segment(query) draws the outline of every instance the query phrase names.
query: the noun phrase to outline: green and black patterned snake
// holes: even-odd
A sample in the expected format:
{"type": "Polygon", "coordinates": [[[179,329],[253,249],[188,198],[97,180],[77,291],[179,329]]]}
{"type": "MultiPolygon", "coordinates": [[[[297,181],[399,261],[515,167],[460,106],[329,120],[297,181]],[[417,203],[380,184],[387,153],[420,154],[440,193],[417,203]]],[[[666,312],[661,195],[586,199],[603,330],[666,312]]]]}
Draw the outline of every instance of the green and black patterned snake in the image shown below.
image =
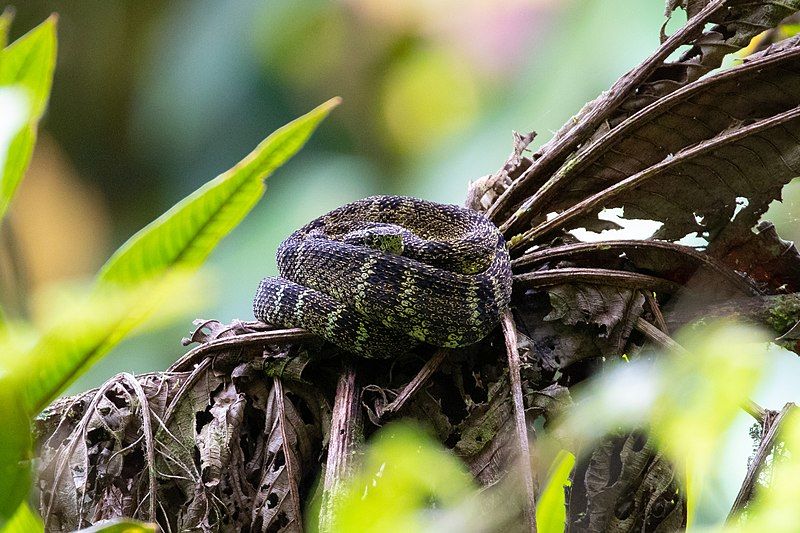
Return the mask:
{"type": "Polygon", "coordinates": [[[512,280],[509,256],[503,236],[483,214],[453,205],[445,205],[410,197],[374,196],[342,206],[314,220],[288,237],[278,248],[277,260],[280,277],[267,277],[260,283],[254,299],[254,314],[258,319],[276,326],[303,328],[358,356],[376,358],[392,357],[409,350],[421,342],[441,347],[459,347],[479,342],[497,325],[510,300],[512,280]]]}

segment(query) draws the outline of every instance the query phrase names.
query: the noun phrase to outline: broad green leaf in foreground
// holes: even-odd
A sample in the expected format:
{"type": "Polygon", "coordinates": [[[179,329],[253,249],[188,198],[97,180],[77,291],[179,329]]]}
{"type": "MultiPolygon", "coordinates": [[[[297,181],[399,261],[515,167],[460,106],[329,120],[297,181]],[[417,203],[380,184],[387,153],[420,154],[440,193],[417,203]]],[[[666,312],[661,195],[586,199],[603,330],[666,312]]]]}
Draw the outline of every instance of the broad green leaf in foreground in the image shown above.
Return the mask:
{"type": "Polygon", "coordinates": [[[21,503],[18,507],[11,519],[0,529],[0,533],[32,533],[44,530],[44,526],[38,514],[32,509],[28,503],[21,503]]]}
{"type": "Polygon", "coordinates": [[[29,470],[26,460],[30,453],[28,425],[31,417],[42,409],[82,372],[102,356],[153,312],[168,313],[192,302],[187,296],[192,294],[185,282],[221,239],[240,222],[262,195],[265,187],[262,179],[298,151],[319,123],[338,102],[332,100],[275,132],[234,168],[209,182],[129,240],[109,261],[98,277],[89,297],[76,302],[70,313],[45,330],[32,348],[0,350],[0,426],[5,429],[0,444],[0,521],[10,518],[27,491],[29,470]]]}
{"type": "MultiPolygon", "coordinates": [[[[38,123],[46,107],[51,88],[56,55],[56,16],[51,16],[47,20],[0,52],[0,87],[13,86],[20,88],[24,91],[28,99],[24,127],[15,134],[10,140],[6,156],[2,158],[0,169],[0,220],[3,217],[30,161],[36,137],[38,123]]],[[[1,115],[0,121],[6,122],[7,116],[1,115]]],[[[0,22],[0,29],[8,20],[7,16],[4,22],[0,22]]]]}
{"type": "Polygon", "coordinates": [[[438,531],[437,518],[447,516],[447,511],[455,509],[467,499],[476,488],[471,477],[462,463],[426,434],[414,426],[398,423],[382,429],[373,439],[367,451],[359,473],[336,501],[335,521],[332,531],[408,532],[413,531],[438,531]],[[435,501],[435,510],[431,505],[435,501]]]}
{"type": "Polygon", "coordinates": [[[0,88],[0,132],[0,168],[4,168],[7,160],[12,142],[26,125],[29,117],[29,99],[25,90],[19,86],[6,86],[0,88]]]}
{"type": "Polygon", "coordinates": [[[102,290],[94,289],[91,294],[76,298],[68,313],[61,313],[41,335],[33,345],[15,357],[0,353],[0,385],[19,391],[17,395],[26,414],[35,416],[89,366],[95,362],[122,338],[121,329],[126,333],[138,324],[130,324],[131,313],[143,307],[143,302],[156,301],[159,305],[156,322],[162,323],[190,313],[198,305],[200,297],[193,291],[190,282],[196,278],[175,273],[165,280],[139,284],[123,289],[106,288],[102,290]]]}

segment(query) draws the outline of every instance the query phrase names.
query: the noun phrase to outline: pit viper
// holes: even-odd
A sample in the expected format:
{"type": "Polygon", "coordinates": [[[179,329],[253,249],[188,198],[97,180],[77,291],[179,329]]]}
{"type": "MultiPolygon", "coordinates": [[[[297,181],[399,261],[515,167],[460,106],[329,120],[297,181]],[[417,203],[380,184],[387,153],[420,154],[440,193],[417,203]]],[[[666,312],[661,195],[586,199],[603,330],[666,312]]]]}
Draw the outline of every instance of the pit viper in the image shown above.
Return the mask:
{"type": "Polygon", "coordinates": [[[372,358],[391,357],[409,350],[421,342],[441,347],[455,348],[479,342],[497,325],[510,300],[512,280],[509,256],[502,234],[483,214],[453,205],[445,205],[410,197],[392,196],[374,196],[342,206],[310,222],[283,241],[277,251],[278,277],[264,277],[257,290],[253,306],[255,318],[277,326],[304,328],[355,355],[372,358]]]}

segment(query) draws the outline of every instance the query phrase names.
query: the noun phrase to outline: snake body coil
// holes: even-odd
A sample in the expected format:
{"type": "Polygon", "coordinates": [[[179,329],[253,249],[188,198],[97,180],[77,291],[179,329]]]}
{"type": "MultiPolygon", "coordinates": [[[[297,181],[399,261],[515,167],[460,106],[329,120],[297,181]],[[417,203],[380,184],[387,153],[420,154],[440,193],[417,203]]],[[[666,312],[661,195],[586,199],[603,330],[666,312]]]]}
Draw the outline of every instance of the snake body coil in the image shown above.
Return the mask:
{"type": "Polygon", "coordinates": [[[478,342],[495,327],[511,296],[511,269],[504,239],[494,225],[482,214],[452,205],[444,205],[409,197],[377,196],[347,204],[316,219],[295,232],[280,245],[277,256],[280,277],[268,277],[261,281],[254,300],[254,314],[258,319],[278,326],[305,328],[350,352],[365,357],[391,357],[409,349],[420,341],[443,347],[458,347],[478,342]]]}

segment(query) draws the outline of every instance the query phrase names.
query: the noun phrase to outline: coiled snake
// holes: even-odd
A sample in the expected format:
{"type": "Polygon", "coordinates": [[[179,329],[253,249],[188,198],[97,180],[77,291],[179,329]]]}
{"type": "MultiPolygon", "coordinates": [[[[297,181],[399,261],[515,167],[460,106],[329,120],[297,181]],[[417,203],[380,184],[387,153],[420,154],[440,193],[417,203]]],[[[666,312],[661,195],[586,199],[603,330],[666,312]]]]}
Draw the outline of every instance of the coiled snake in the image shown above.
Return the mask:
{"type": "Polygon", "coordinates": [[[441,347],[457,347],[477,343],[496,326],[511,297],[511,269],[504,239],[494,225],[482,214],[452,205],[444,205],[409,197],[375,196],[344,205],[316,219],[292,234],[278,247],[277,260],[280,276],[262,279],[254,299],[254,314],[259,319],[277,326],[305,328],[345,350],[363,357],[390,357],[408,350],[421,341],[441,347]]]}

